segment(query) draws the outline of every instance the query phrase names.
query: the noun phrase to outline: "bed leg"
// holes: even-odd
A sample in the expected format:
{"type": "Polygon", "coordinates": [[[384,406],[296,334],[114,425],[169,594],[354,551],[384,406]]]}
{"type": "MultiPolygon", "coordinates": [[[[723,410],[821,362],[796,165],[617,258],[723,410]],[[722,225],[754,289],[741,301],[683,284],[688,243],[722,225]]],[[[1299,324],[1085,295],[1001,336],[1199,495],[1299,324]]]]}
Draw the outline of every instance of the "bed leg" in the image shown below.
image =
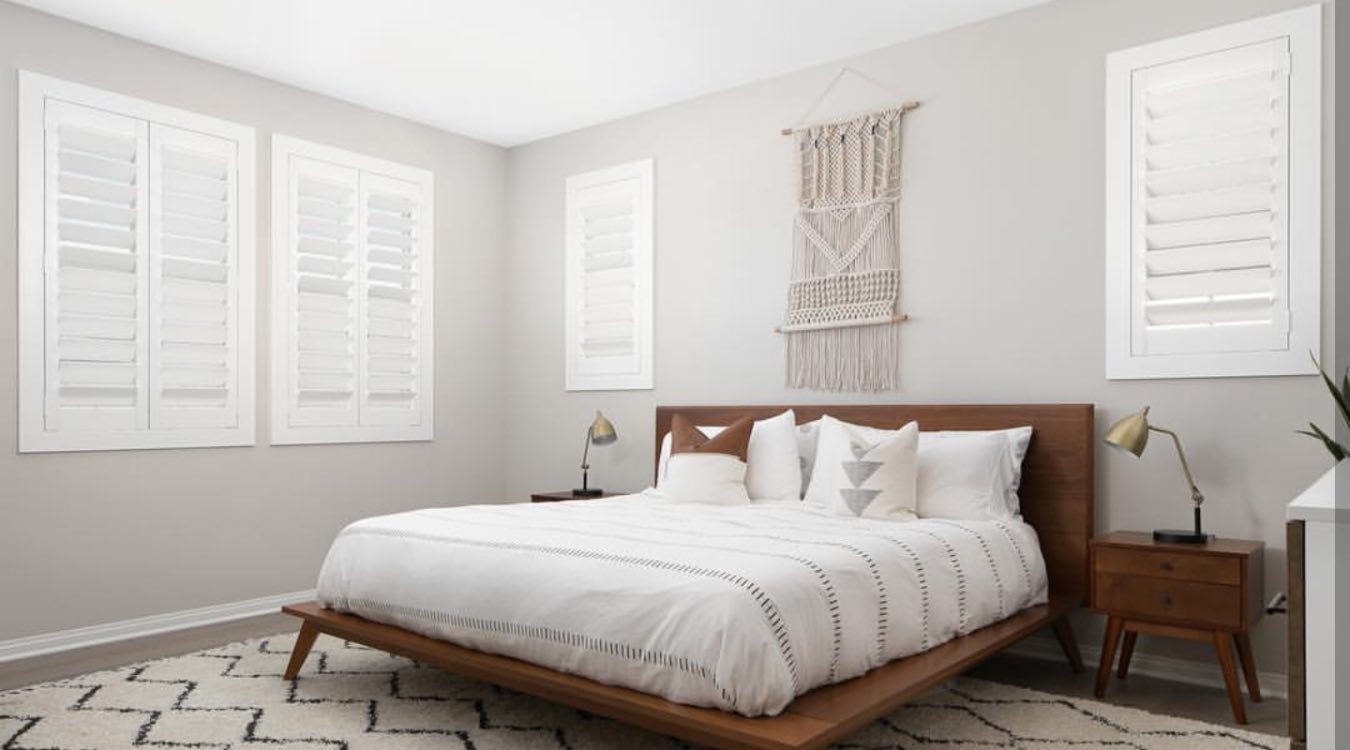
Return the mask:
{"type": "Polygon", "coordinates": [[[284,674],[284,679],[291,680],[296,678],[308,655],[319,633],[317,627],[306,620],[301,627],[292,650],[290,659],[284,674]]]}
{"type": "Polygon", "coordinates": [[[1084,673],[1084,665],[1074,633],[1066,613],[1052,623],[1053,632],[1068,660],[1073,673],[1084,673]]]}

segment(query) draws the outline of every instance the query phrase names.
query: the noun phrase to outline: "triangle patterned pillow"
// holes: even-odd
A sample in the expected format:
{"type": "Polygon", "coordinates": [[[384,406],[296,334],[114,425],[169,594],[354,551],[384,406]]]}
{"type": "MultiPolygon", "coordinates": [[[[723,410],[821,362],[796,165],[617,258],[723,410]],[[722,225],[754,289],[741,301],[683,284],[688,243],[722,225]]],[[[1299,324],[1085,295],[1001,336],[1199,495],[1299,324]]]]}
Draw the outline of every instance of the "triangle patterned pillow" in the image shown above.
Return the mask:
{"type": "Polygon", "coordinates": [[[821,419],[820,435],[810,482],[805,499],[806,506],[845,516],[895,520],[913,520],[916,516],[917,453],[919,432],[917,423],[912,422],[895,431],[860,430],[852,425],[827,416],[821,419]]]}

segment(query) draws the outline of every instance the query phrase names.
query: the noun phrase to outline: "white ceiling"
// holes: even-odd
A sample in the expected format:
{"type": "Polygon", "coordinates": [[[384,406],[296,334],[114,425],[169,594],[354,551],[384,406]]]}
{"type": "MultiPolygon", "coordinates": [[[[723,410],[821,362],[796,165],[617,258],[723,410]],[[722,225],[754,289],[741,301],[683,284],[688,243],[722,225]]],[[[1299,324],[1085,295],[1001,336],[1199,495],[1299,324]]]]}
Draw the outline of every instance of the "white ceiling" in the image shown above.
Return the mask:
{"type": "Polygon", "coordinates": [[[826,62],[1043,2],[1030,0],[19,0],[21,4],[211,61],[493,143],[510,146],[826,62]]]}

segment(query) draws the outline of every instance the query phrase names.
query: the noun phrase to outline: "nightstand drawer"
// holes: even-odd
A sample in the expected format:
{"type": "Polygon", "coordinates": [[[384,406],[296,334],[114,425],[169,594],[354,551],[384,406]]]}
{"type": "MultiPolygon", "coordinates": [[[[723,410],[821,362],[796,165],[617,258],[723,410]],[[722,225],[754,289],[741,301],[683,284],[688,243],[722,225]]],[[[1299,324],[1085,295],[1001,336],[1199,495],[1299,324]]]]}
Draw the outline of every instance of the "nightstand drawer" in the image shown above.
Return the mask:
{"type": "Polygon", "coordinates": [[[1227,557],[1159,551],[1148,551],[1100,546],[1093,551],[1096,557],[1095,569],[1099,572],[1151,576],[1186,581],[1194,581],[1227,584],[1238,587],[1242,581],[1241,559],[1234,557],[1227,557]]]}
{"type": "Polygon", "coordinates": [[[1095,581],[1094,608],[1119,616],[1185,622],[1194,625],[1238,629],[1243,625],[1243,596],[1241,587],[1143,576],[1098,572],[1095,581]]]}

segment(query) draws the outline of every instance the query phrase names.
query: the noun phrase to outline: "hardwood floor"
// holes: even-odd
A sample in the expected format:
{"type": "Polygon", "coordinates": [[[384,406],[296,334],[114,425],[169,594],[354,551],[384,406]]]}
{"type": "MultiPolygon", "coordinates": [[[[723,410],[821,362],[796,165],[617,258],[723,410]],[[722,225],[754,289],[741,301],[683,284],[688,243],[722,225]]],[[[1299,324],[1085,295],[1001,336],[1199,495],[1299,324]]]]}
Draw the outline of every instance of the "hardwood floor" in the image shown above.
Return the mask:
{"type": "MultiPolygon", "coordinates": [[[[1250,731],[1284,736],[1286,704],[1284,700],[1267,695],[1260,703],[1249,704],[1247,708],[1248,723],[1240,726],[1235,722],[1226,690],[1175,682],[1132,673],[1127,680],[1119,680],[1112,673],[1110,690],[1103,702],[1137,708],[1151,712],[1185,717],[1250,731]]],[[[1049,661],[1008,654],[999,654],[971,671],[969,676],[1077,698],[1096,700],[1093,695],[1095,675],[1090,671],[1085,674],[1074,674],[1049,661]]]]}

